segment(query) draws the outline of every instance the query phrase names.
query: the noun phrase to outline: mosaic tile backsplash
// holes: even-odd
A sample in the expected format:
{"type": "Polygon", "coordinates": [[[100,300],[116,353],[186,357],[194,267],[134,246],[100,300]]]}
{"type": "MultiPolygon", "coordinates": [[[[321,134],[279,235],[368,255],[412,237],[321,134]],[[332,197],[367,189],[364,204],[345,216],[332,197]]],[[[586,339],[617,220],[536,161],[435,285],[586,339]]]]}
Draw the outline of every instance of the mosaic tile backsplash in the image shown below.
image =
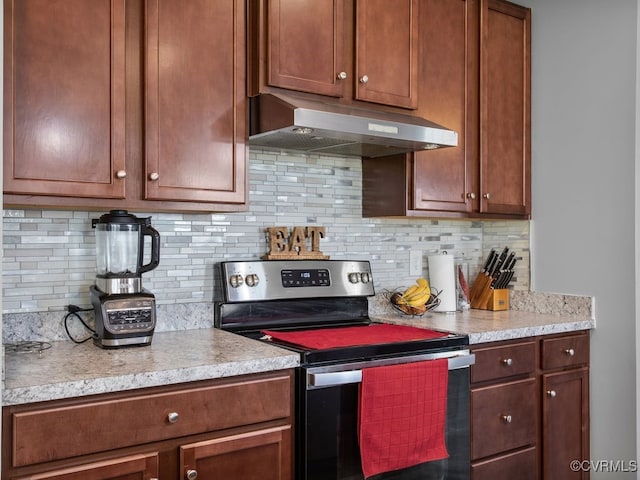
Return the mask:
{"type": "MultiPolygon", "coordinates": [[[[152,225],[161,233],[161,260],[158,268],[143,275],[143,285],[155,294],[159,306],[203,303],[209,313],[214,289],[214,264],[223,260],[257,259],[269,251],[265,229],[272,226],[326,226],[326,237],[320,242],[320,250],[334,259],[363,259],[371,261],[377,291],[411,284],[416,277],[409,275],[409,250],[421,250],[423,257],[424,275],[428,275],[426,256],[447,251],[462,265],[472,281],[489,249],[507,246],[516,251],[519,259],[514,286],[518,290],[529,290],[529,221],[490,221],[362,218],[361,198],[361,158],[339,157],[253,150],[250,154],[249,185],[249,210],[241,213],[206,214],[172,213],[132,213],[152,217],[152,225]]],[[[4,209],[3,314],[64,312],[68,304],[89,307],[88,287],[93,283],[95,274],[95,243],[91,220],[104,212],[4,209]]]]}

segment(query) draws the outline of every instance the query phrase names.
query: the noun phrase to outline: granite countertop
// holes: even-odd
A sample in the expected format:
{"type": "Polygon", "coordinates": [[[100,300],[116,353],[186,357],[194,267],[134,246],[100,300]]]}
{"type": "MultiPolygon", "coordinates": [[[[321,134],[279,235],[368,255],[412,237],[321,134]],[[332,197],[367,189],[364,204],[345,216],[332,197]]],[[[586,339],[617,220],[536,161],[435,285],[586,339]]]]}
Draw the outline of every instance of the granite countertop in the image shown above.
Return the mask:
{"type": "MultiPolygon", "coordinates": [[[[3,396],[3,405],[20,404],[225,377],[291,368],[299,365],[299,354],[215,328],[197,328],[186,330],[162,331],[154,333],[152,345],[147,347],[107,350],[100,349],[90,342],[79,344],[64,340],[50,342],[52,347],[40,353],[21,353],[5,352],[3,396]]],[[[511,310],[494,312],[479,310],[451,313],[428,313],[420,317],[403,316],[391,307],[384,296],[377,297],[369,303],[369,316],[375,321],[409,325],[469,335],[470,344],[591,329],[595,327],[592,298],[549,294],[511,294],[511,310]]]]}
{"type": "Polygon", "coordinates": [[[489,311],[472,309],[464,312],[446,313],[429,312],[421,317],[400,316],[399,314],[383,314],[372,316],[374,320],[383,322],[400,324],[464,334],[469,335],[469,343],[473,344],[496,341],[590,329],[595,328],[595,322],[591,317],[576,315],[572,316],[512,310],[502,311],[489,311]]]}
{"type": "Polygon", "coordinates": [[[248,374],[295,367],[299,365],[299,354],[217,329],[209,328],[155,333],[151,346],[146,347],[108,350],[101,349],[90,342],[78,344],[68,341],[51,342],[51,348],[39,353],[20,353],[6,352],[4,366],[3,405],[12,405],[163,385],[248,374]]]}

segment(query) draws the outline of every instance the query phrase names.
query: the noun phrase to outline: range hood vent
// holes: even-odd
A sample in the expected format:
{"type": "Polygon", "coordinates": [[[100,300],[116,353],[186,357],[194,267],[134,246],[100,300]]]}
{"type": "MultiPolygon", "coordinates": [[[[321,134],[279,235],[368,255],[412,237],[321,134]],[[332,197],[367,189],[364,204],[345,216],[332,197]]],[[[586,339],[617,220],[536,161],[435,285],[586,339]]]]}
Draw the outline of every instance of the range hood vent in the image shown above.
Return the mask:
{"type": "Polygon", "coordinates": [[[457,133],[434,123],[415,116],[367,110],[273,94],[261,94],[251,98],[250,109],[250,145],[269,148],[295,150],[308,152],[367,157],[379,157],[414,151],[425,150],[458,145],[457,133]]]}

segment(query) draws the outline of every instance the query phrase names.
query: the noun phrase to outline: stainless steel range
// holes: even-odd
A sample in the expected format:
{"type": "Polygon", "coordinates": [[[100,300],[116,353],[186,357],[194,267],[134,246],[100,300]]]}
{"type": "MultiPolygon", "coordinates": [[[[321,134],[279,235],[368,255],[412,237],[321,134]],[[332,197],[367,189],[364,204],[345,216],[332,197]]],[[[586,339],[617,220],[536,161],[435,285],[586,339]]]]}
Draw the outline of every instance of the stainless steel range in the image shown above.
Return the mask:
{"type": "Polygon", "coordinates": [[[446,389],[446,419],[445,438],[448,457],[374,475],[375,480],[443,479],[460,480],[470,477],[469,368],[475,359],[468,349],[468,336],[375,322],[368,316],[368,298],[374,295],[374,284],[370,264],[366,261],[319,260],[299,261],[251,261],[223,262],[217,265],[219,289],[215,304],[215,327],[299,352],[301,361],[296,377],[296,480],[362,480],[364,476],[359,436],[361,384],[364,374],[377,367],[413,364],[443,359],[448,366],[446,389]]]}

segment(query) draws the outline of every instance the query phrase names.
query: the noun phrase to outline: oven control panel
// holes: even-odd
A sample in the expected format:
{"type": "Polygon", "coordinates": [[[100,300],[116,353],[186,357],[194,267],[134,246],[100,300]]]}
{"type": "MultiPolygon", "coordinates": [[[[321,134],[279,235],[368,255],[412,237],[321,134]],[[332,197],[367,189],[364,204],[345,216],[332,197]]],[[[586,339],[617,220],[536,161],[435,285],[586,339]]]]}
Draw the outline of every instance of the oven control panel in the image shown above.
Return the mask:
{"type": "Polygon", "coordinates": [[[281,270],[281,277],[283,288],[310,287],[327,287],[331,285],[329,270],[324,268],[320,269],[291,269],[281,270]]]}
{"type": "Polygon", "coordinates": [[[374,296],[373,279],[369,261],[325,260],[302,260],[298,261],[280,260],[269,261],[250,261],[224,262],[220,263],[225,301],[235,302],[303,298],[360,296],[374,296]]]}

